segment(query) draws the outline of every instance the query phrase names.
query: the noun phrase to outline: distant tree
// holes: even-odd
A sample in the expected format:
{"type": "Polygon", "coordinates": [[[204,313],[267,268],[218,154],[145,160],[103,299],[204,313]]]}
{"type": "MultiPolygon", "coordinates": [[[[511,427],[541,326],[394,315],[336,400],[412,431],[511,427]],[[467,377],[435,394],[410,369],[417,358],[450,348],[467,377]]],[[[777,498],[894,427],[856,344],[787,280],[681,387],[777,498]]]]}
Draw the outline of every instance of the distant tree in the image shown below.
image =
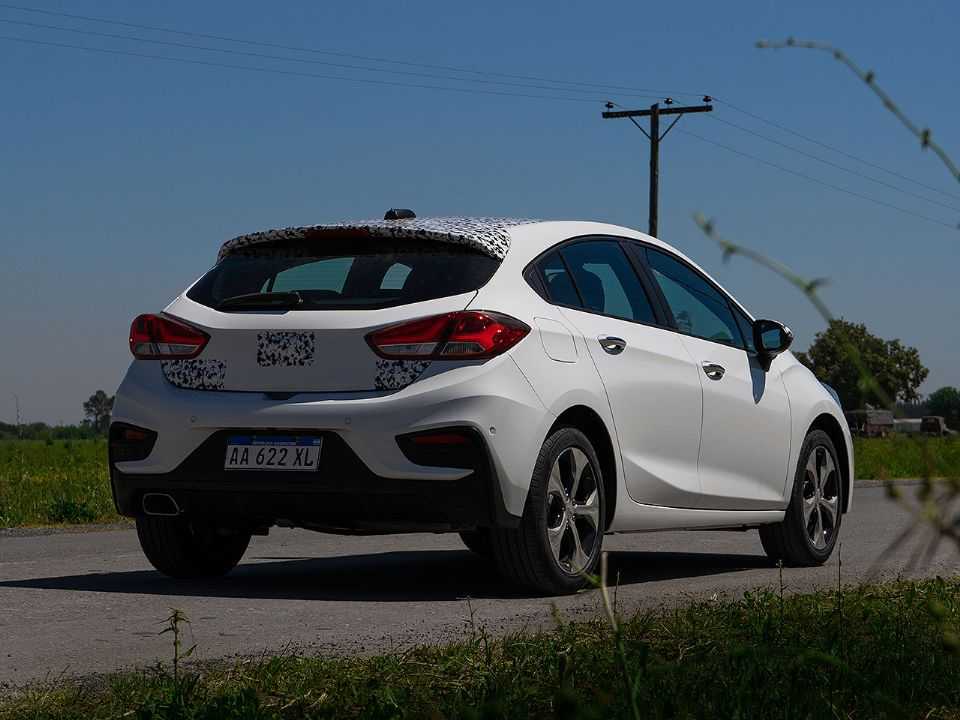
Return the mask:
{"type": "Polygon", "coordinates": [[[83,410],[86,418],[97,433],[104,434],[107,432],[111,413],[114,401],[114,396],[108,396],[103,390],[99,390],[83,403],[83,410]]]}
{"type": "Polygon", "coordinates": [[[834,319],[826,330],[818,333],[808,351],[796,353],[797,358],[815,373],[820,380],[832,386],[839,394],[843,407],[849,409],[863,408],[866,404],[878,404],[883,400],[863,380],[847,349],[851,344],[856,348],[865,367],[890,401],[912,402],[919,399],[918,389],[930,371],[922,365],[917,349],[902,344],[900,340],[885,340],[870,333],[864,324],[834,319]]]}
{"type": "Polygon", "coordinates": [[[948,426],[954,429],[960,429],[960,389],[948,386],[939,389],[931,394],[928,399],[927,404],[928,412],[932,415],[943,416],[946,420],[948,426]]]}

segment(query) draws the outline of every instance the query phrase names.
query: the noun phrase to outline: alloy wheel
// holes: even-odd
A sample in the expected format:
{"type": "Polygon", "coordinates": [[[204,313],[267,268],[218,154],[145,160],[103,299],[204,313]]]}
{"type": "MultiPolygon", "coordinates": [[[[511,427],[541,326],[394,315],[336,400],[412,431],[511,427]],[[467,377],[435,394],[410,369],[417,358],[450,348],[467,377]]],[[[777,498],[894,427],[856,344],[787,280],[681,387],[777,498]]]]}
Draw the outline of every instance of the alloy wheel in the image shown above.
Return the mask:
{"type": "Polygon", "coordinates": [[[832,541],[837,525],[839,509],[839,492],[840,488],[839,475],[833,456],[825,446],[817,445],[809,455],[805,469],[802,497],[803,517],[807,538],[815,549],[824,550],[832,541]]]}
{"type": "Polygon", "coordinates": [[[600,523],[600,494],[598,486],[598,475],[586,454],[578,447],[568,447],[559,454],[551,469],[547,490],[547,535],[554,559],[562,570],[569,574],[578,574],[588,566],[601,536],[600,523]]]}

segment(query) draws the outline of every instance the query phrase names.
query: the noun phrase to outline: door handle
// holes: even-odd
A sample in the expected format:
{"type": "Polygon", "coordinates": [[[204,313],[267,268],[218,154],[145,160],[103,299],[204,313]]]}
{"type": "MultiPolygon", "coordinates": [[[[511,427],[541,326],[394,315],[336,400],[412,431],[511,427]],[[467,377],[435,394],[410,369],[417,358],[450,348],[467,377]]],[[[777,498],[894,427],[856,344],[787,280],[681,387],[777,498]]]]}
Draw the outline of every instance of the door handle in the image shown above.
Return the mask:
{"type": "Polygon", "coordinates": [[[704,371],[708,378],[715,380],[721,380],[725,372],[725,368],[719,364],[708,362],[704,362],[702,365],[704,371]]]}
{"type": "Polygon", "coordinates": [[[621,338],[613,336],[599,336],[598,340],[603,350],[609,354],[614,355],[620,354],[626,348],[626,341],[621,338]]]}

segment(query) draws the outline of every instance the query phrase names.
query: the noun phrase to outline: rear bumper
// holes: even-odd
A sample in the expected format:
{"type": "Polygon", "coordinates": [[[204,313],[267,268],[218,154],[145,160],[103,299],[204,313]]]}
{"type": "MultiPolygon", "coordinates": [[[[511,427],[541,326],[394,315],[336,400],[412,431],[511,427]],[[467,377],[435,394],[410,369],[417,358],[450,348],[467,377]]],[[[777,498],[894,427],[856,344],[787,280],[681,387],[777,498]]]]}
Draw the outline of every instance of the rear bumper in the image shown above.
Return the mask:
{"type": "Polygon", "coordinates": [[[445,531],[494,526],[515,526],[518,519],[507,512],[482,438],[478,435],[478,466],[457,480],[433,480],[386,478],[373,473],[335,432],[315,433],[324,439],[318,470],[311,472],[227,471],[222,468],[227,437],[238,430],[215,432],[174,471],[160,474],[132,474],[111,467],[111,483],[118,512],[133,517],[143,515],[143,496],[154,492],[171,497],[182,514],[211,518],[225,525],[267,526],[280,522],[323,530],[364,532],[429,530],[445,531]]]}
{"type": "MultiPolygon", "coordinates": [[[[255,433],[277,430],[332,433],[343,441],[372,475],[395,481],[398,487],[410,481],[423,481],[430,489],[426,504],[431,504],[434,493],[446,494],[445,483],[456,489],[470,472],[463,469],[421,466],[411,462],[397,446],[396,436],[447,427],[467,427],[482,435],[489,459],[491,482],[496,482],[506,510],[511,516],[521,517],[539,447],[554,420],[509,354],[479,364],[434,364],[414,383],[397,392],[331,393],[301,393],[282,400],[259,393],[189,390],[175,387],[165,380],[157,362],[134,361],[118,391],[111,419],[157,432],[156,445],[143,461],[115,463],[114,469],[124,476],[150,478],[160,487],[177,479],[185,462],[215,434],[230,429],[246,428],[255,433]]],[[[209,469],[222,468],[222,455],[209,469]]],[[[276,486],[264,479],[269,489],[276,486]]],[[[357,496],[366,492],[358,487],[357,496]]]]}

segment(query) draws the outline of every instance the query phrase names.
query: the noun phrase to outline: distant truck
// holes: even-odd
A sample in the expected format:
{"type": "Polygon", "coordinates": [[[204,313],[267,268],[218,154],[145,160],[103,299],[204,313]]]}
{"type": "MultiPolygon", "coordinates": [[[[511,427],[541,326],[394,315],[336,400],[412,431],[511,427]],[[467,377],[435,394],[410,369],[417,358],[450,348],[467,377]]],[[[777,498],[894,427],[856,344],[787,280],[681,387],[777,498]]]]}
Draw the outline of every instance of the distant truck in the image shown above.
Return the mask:
{"type": "Polygon", "coordinates": [[[850,410],[844,413],[852,434],[863,437],[886,437],[894,431],[894,417],[892,411],[879,409],[850,410]]]}
{"type": "Polygon", "coordinates": [[[916,435],[921,434],[923,431],[921,418],[895,418],[894,423],[894,431],[899,434],[916,435]]]}
{"type": "Polygon", "coordinates": [[[951,435],[955,435],[956,431],[949,429],[946,424],[944,416],[923,416],[921,423],[921,432],[931,436],[945,437],[951,435]]]}

